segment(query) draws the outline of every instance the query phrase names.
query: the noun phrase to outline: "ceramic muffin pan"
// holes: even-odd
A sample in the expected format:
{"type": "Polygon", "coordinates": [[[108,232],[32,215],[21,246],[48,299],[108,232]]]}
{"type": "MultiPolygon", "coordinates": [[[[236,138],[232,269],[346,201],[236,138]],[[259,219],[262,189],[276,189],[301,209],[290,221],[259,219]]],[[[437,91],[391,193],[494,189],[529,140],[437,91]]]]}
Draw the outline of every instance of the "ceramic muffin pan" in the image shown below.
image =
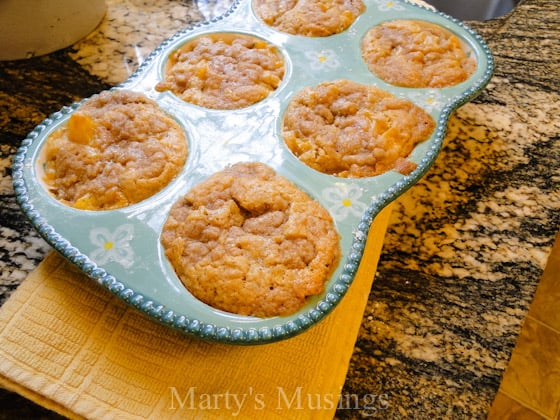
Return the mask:
{"type": "Polygon", "coordinates": [[[371,222],[382,209],[420,179],[436,158],[441,147],[450,113],[479,93],[489,81],[493,70],[493,61],[490,51],[478,35],[458,21],[443,14],[408,2],[377,0],[365,0],[366,10],[347,30],[336,35],[314,38],[285,34],[265,25],[254,14],[250,0],[241,0],[220,18],[187,28],[162,43],[127,81],[114,89],[126,89],[143,93],[154,100],[180,123],[188,137],[189,156],[180,175],[160,192],[141,202],[118,210],[96,211],[77,210],[60,203],[48,193],[41,180],[41,149],[49,135],[68,120],[80,103],[64,108],[43,121],[23,142],[15,158],[13,174],[15,191],[19,204],[40,234],[57,250],[89,276],[117,296],[160,322],[200,338],[233,344],[262,344],[284,339],[302,332],[324,318],[337,305],[351,285],[363,253],[371,222]],[[160,240],[163,225],[174,202],[194,186],[234,162],[264,162],[321,203],[331,214],[341,238],[342,255],[338,267],[326,284],[324,293],[310,299],[302,309],[290,316],[267,318],[246,317],[217,310],[197,300],[185,288],[166,259],[160,240]],[[287,148],[282,139],[282,116],[291,98],[302,88],[337,79],[348,79],[385,90],[400,98],[407,99],[427,111],[437,124],[430,138],[417,145],[408,158],[418,166],[407,176],[392,170],[369,178],[341,178],[317,172],[300,162],[287,148]],[[223,32],[253,35],[275,46],[285,59],[285,75],[278,88],[265,99],[253,105],[233,110],[213,110],[187,103],[169,91],[159,92],[154,88],[162,79],[169,54],[199,35],[223,32]],[[396,87],[384,82],[372,73],[362,59],[360,45],[362,37],[372,26],[395,19],[414,19],[440,25],[457,35],[476,58],[477,68],[469,79],[453,87],[420,89],[396,87]]]}

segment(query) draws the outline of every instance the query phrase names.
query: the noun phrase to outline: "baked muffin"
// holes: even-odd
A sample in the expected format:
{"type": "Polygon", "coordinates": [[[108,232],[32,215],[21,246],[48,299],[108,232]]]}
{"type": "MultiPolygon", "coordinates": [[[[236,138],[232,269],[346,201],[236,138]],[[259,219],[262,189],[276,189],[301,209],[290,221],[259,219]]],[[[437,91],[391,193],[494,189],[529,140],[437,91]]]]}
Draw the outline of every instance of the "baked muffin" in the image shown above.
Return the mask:
{"type": "Polygon", "coordinates": [[[435,127],[435,122],[429,114],[408,100],[398,98],[387,92],[373,86],[368,86],[347,80],[337,80],[322,83],[316,86],[304,88],[291,99],[283,118],[282,136],[287,146],[303,163],[318,171],[339,177],[358,178],[374,176],[393,169],[409,173],[416,166],[406,160],[416,144],[429,138],[435,127]]]}
{"type": "Polygon", "coordinates": [[[370,70],[386,82],[398,86],[416,88],[441,88],[455,85],[468,79],[476,69],[476,59],[463,46],[458,37],[443,27],[427,22],[412,20],[395,20],[382,23],[374,27],[367,32],[362,41],[362,55],[370,70]]]}
{"type": "Polygon", "coordinates": [[[342,32],[352,25],[358,16],[365,11],[365,6],[361,0],[253,0],[253,7],[255,14],[266,24],[282,32],[290,34],[311,37],[325,37],[342,32]]]}
{"type": "Polygon", "coordinates": [[[120,208],[142,201],[161,190],[181,171],[186,160],[188,149],[185,133],[179,124],[153,101],[142,94],[124,90],[104,91],[87,100],[71,115],[67,123],[51,134],[45,142],[41,163],[44,170],[44,180],[51,194],[60,201],[75,208],[89,210],[104,210],[120,208]]]}
{"type": "Polygon", "coordinates": [[[167,257],[181,281],[194,296],[206,304],[227,312],[258,317],[271,317],[291,314],[303,306],[309,297],[321,293],[337,265],[340,257],[339,235],[327,210],[292,183],[262,163],[238,163],[213,175],[193,188],[173,205],[162,231],[161,241],[167,257]]]}
{"type": "Polygon", "coordinates": [[[284,58],[276,47],[259,38],[247,35],[228,33],[214,33],[200,36],[185,44],[171,54],[165,67],[164,80],[156,85],[157,91],[170,91],[186,102],[212,109],[237,109],[249,106],[264,99],[272,92],[277,89],[283,78],[285,70],[284,58]]]}

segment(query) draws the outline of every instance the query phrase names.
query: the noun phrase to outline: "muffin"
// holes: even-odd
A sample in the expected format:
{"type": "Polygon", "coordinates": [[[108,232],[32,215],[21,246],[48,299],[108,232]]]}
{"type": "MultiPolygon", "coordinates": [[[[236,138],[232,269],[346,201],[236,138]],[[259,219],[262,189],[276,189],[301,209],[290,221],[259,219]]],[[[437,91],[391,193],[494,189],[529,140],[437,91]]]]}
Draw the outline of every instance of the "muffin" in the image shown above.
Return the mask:
{"type": "Polygon", "coordinates": [[[279,0],[253,0],[253,11],[263,22],[279,31],[294,35],[298,35],[310,37],[324,37],[340,33],[352,25],[358,16],[365,12],[365,6],[361,0],[291,0],[287,1],[279,0]]]}
{"type": "Polygon", "coordinates": [[[441,88],[455,85],[466,80],[475,72],[477,64],[475,59],[463,46],[458,37],[443,27],[427,22],[412,20],[396,20],[383,23],[374,27],[367,32],[362,41],[362,55],[370,70],[385,82],[398,86],[414,88],[441,88]]]}
{"type": "Polygon", "coordinates": [[[181,126],[153,101],[142,94],[124,90],[114,90],[103,92],[87,100],[71,115],[67,123],[52,133],[45,142],[41,161],[44,174],[44,181],[50,193],[64,204],[83,210],[105,210],[121,208],[141,201],[158,192],[177,176],[186,161],[188,149],[186,136],[181,126]]]}
{"type": "Polygon", "coordinates": [[[179,278],[192,295],[212,307],[232,313],[258,317],[270,317],[287,315],[295,312],[303,306],[309,297],[321,293],[337,265],[340,257],[339,235],[327,210],[291,182],[263,163],[238,163],[213,175],[193,188],[174,204],[163,227],[161,241],[167,257],[179,278]]]}
{"type": "Polygon", "coordinates": [[[409,173],[416,165],[406,161],[408,156],[416,145],[430,137],[435,127],[435,122],[429,114],[408,100],[398,98],[387,92],[376,87],[363,85],[350,80],[335,80],[302,89],[291,99],[283,118],[282,133],[286,145],[299,160],[315,170],[338,177],[353,178],[371,177],[393,169],[409,173]]]}
{"type": "Polygon", "coordinates": [[[164,80],[155,85],[157,91],[170,91],[186,102],[212,109],[223,109],[227,110],[243,108],[263,100],[278,88],[283,78],[285,70],[284,58],[276,47],[259,38],[247,35],[230,33],[214,33],[200,36],[183,45],[170,55],[165,67],[164,80]]]}

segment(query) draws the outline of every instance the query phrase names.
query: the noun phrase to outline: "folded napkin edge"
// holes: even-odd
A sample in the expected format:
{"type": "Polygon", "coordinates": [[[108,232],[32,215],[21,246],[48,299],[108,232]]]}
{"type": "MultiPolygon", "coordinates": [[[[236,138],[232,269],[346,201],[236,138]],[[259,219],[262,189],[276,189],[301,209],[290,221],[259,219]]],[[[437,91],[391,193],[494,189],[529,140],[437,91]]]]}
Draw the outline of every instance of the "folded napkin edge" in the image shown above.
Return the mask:
{"type": "Polygon", "coordinates": [[[70,410],[63,405],[58,403],[52,399],[32,390],[32,389],[22,385],[14,380],[8,378],[2,374],[0,374],[0,387],[10,392],[15,393],[50,411],[72,420],[86,420],[86,418],[81,416],[70,410]]]}

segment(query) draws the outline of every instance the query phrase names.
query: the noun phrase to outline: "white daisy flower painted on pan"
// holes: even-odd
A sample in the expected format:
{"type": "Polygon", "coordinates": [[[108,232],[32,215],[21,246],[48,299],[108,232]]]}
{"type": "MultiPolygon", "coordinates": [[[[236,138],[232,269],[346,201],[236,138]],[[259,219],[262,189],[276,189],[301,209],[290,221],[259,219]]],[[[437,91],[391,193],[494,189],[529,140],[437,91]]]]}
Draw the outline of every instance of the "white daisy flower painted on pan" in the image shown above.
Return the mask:
{"type": "Polygon", "coordinates": [[[317,52],[315,51],[308,51],[304,54],[310,61],[310,66],[312,70],[335,69],[340,67],[340,63],[336,54],[332,49],[328,49],[317,52]]]}
{"type": "Polygon", "coordinates": [[[134,260],[134,253],[130,243],[134,235],[134,230],[132,224],[124,224],[116,228],[113,233],[108,229],[103,227],[91,229],[89,236],[90,240],[97,248],[90,254],[90,258],[98,264],[103,265],[109,262],[115,262],[120,264],[127,269],[133,266],[134,260]]]}
{"type": "Polygon", "coordinates": [[[344,220],[350,215],[358,217],[363,215],[367,208],[367,204],[360,200],[363,194],[363,190],[358,185],[352,184],[345,184],[339,183],[336,187],[324,189],[322,193],[323,197],[329,204],[334,217],[339,221],[344,220]]]}
{"type": "Polygon", "coordinates": [[[448,102],[438,89],[431,89],[424,92],[416,92],[409,94],[408,98],[428,112],[430,112],[437,108],[441,108],[448,102]]]}
{"type": "Polygon", "coordinates": [[[380,11],[384,11],[397,10],[397,11],[404,10],[404,6],[398,2],[397,1],[385,0],[376,0],[375,3],[377,4],[378,8],[380,11]]]}

